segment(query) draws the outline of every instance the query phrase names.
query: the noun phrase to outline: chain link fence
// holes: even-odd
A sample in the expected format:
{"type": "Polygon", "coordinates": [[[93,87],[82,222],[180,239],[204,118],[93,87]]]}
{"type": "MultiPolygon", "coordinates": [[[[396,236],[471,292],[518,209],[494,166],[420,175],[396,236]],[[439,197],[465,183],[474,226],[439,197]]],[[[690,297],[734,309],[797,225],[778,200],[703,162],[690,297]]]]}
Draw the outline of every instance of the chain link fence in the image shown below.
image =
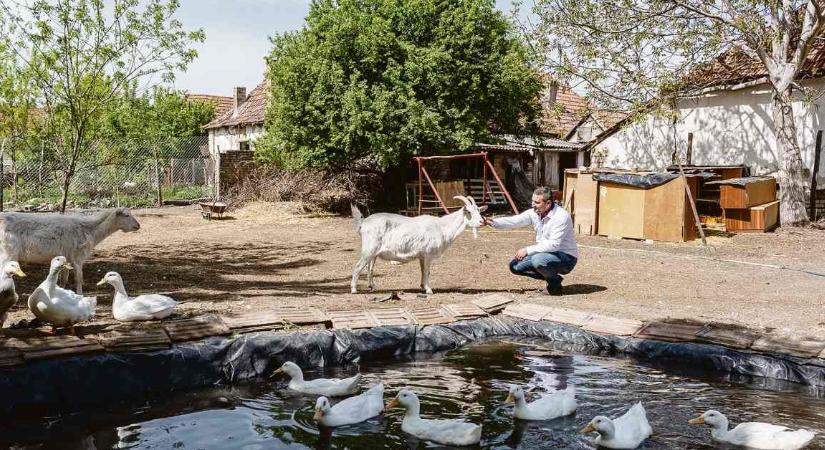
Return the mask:
{"type": "MultiPolygon", "coordinates": [[[[68,189],[67,208],[110,207],[122,206],[129,207],[152,206],[170,202],[212,197],[215,166],[209,156],[207,135],[185,138],[102,140],[86,147],[77,161],[68,189]]],[[[69,168],[68,158],[61,157],[47,141],[32,142],[11,142],[4,146],[2,161],[3,210],[55,211],[60,209],[66,174],[69,168]]]]}

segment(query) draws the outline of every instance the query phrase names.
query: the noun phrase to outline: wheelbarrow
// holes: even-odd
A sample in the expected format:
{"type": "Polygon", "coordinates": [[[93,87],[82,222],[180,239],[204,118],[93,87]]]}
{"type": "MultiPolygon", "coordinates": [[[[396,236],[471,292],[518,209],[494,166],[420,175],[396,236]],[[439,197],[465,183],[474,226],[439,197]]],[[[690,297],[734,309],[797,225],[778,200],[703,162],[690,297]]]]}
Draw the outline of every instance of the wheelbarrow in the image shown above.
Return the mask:
{"type": "Polygon", "coordinates": [[[227,207],[226,203],[220,202],[215,201],[213,202],[198,202],[199,206],[200,204],[202,217],[208,220],[212,219],[213,215],[218,218],[222,219],[222,215],[225,211],[227,207]]]}

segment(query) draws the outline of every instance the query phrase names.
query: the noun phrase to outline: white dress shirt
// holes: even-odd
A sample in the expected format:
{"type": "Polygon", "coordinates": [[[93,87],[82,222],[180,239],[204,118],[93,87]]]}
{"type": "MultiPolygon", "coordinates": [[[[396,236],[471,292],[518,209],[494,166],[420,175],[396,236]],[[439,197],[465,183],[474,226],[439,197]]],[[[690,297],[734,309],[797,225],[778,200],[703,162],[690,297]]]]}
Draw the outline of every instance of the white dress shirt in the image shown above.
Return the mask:
{"type": "Polygon", "coordinates": [[[572,219],[568,212],[556,204],[542,219],[532,208],[517,215],[508,217],[491,219],[491,225],[497,229],[509,229],[532,225],[536,234],[536,244],[526,247],[528,254],[560,251],[577,258],[579,254],[575,239],[572,219]]]}

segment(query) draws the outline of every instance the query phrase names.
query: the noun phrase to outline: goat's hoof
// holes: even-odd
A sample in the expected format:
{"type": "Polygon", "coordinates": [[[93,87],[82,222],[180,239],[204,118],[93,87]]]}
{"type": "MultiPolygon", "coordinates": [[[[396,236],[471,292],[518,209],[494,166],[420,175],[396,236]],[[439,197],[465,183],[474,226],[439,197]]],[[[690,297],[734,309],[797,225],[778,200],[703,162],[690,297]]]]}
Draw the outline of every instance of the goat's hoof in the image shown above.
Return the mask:
{"type": "Polygon", "coordinates": [[[370,291],[374,291],[376,290],[376,286],[375,285],[372,285],[368,286],[368,287],[370,291]]]}
{"type": "Polygon", "coordinates": [[[357,294],[357,290],[355,289],[351,289],[351,294],[357,294]]]}
{"type": "Polygon", "coordinates": [[[433,294],[433,290],[431,289],[426,289],[425,292],[427,295],[431,295],[433,294]]]}

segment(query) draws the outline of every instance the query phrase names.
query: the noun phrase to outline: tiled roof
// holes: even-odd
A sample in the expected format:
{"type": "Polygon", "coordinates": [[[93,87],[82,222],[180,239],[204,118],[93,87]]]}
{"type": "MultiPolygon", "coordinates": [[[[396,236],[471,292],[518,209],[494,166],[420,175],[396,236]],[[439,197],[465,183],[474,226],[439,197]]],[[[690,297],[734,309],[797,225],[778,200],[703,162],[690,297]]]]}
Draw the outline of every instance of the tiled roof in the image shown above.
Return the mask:
{"type": "Polygon", "coordinates": [[[563,138],[569,133],[590,110],[590,108],[586,100],[568,88],[562,86],[558,86],[554,102],[551,95],[547,95],[553,88],[549,84],[542,96],[541,104],[543,113],[541,123],[542,132],[558,136],[563,138]]]}
{"type": "Polygon", "coordinates": [[[215,106],[215,113],[214,118],[220,117],[233,108],[233,97],[229,96],[223,96],[204,94],[186,94],[185,99],[189,101],[210,103],[215,106]]]}
{"type": "MultiPolygon", "coordinates": [[[[688,75],[684,81],[687,89],[694,90],[713,87],[737,84],[754,80],[767,76],[764,65],[759,61],[751,57],[739,49],[735,48],[723,53],[709,62],[702,65],[688,75]]],[[[799,74],[798,78],[813,78],[825,75],[825,42],[821,39],[815,39],[812,43],[807,57],[799,74]]]]}
{"type": "Polygon", "coordinates": [[[530,136],[518,137],[511,135],[499,135],[493,137],[495,142],[491,143],[480,143],[476,146],[483,150],[489,150],[511,152],[547,151],[562,152],[579,151],[583,146],[583,144],[542,136],[530,136]]]}
{"type": "Polygon", "coordinates": [[[252,91],[247,98],[239,107],[237,113],[231,108],[222,115],[217,118],[203,127],[206,129],[253,124],[263,124],[265,120],[265,112],[269,87],[267,80],[264,80],[257,86],[252,91]]]}

